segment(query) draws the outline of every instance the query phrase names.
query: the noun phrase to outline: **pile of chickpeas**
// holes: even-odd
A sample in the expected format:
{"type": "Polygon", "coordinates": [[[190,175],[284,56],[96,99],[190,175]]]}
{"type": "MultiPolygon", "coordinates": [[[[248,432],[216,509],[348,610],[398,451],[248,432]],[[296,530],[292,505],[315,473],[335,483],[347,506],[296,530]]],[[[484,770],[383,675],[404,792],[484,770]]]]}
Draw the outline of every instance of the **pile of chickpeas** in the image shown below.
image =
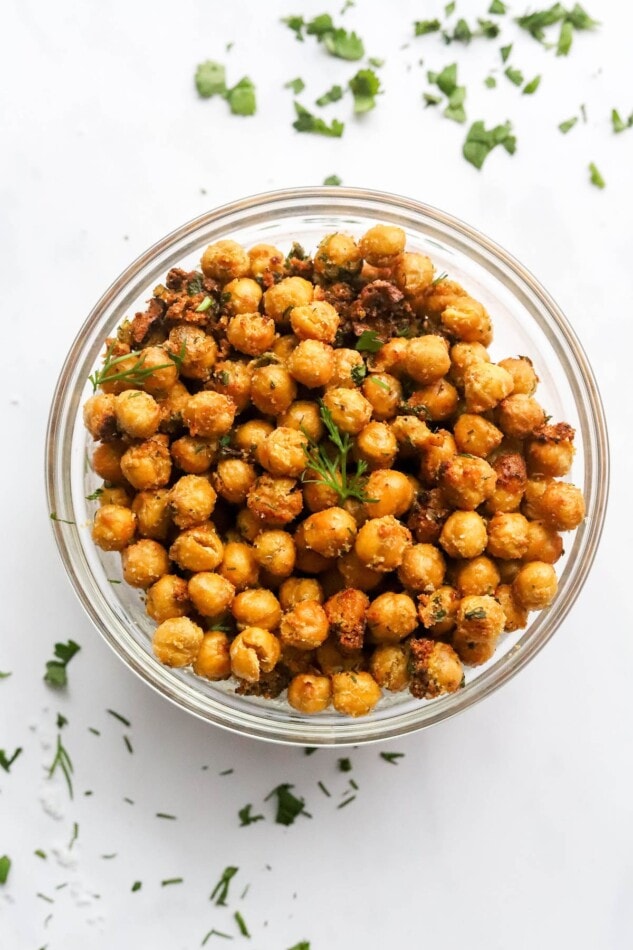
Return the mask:
{"type": "Polygon", "coordinates": [[[525,355],[491,361],[492,324],[486,309],[456,282],[436,274],[428,256],[406,250],[403,230],[378,223],[357,241],[342,232],[325,236],[312,259],[295,245],[288,256],[266,243],[246,250],[232,240],[220,240],[203,251],[200,271],[171,270],[144,311],[125,321],[110,341],[94,395],[84,404],[84,423],[97,444],[92,457],[93,470],[103,481],[91,534],[101,550],[121,552],[123,580],[144,592],[147,614],[157,623],[152,648],[158,661],[216,682],[234,676],[238,693],[273,698],[286,692],[289,705],[301,714],[320,713],[332,705],[339,714],[361,717],[375,708],[385,690],[430,699],[462,688],[465,668],[488,662],[504,633],[526,628],[529,612],[549,606],[558,591],[554,565],[564,551],[561,533],[575,529],[586,515],[581,490],[564,480],[574,458],[574,430],[565,423],[551,423],[534,395],[539,377],[525,355]],[[324,428],[324,412],[351,443],[347,473],[358,475],[362,491],[348,498],[310,465],[318,446],[334,460],[337,453],[324,428]]]}

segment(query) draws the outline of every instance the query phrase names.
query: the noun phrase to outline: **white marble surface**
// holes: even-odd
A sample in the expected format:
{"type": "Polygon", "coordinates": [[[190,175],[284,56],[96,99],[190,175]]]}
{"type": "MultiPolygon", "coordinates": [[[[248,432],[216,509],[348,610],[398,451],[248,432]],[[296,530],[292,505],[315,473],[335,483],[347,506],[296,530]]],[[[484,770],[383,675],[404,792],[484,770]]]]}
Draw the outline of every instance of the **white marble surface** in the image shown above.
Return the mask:
{"type": "MultiPolygon", "coordinates": [[[[631,241],[633,131],[613,136],[608,117],[613,106],[630,113],[632,13],[616,0],[589,4],[604,25],[595,35],[578,37],[569,59],[558,59],[506,25],[502,42],[516,41],[514,65],[544,78],[536,96],[523,98],[498,70],[499,88],[489,92],[481,83],[487,59],[499,67],[498,42],[479,41],[458,52],[471,118],[513,119],[520,144],[516,155],[494,154],[480,175],[459,155],[464,130],[420,106],[424,67],[439,68],[455,58],[436,38],[410,39],[410,22],[441,10],[439,3],[359,1],[343,18],[364,36],[370,55],[383,56],[386,94],[373,115],[349,123],[341,142],[293,133],[291,94],[279,87],[299,74],[309,83],[305,103],[356,68],[327,57],[312,41],[299,46],[277,17],[329,9],[316,2],[155,3],[6,0],[0,94],[4,98],[1,189],[3,370],[0,379],[3,436],[0,667],[14,674],[1,682],[0,748],[24,747],[9,776],[0,771],[0,850],[14,859],[9,881],[0,891],[0,945],[7,950],[198,947],[212,927],[240,938],[231,914],[239,908],[250,928],[254,950],[284,950],[303,939],[315,950],[406,948],[626,950],[633,945],[631,710],[630,487],[633,476],[630,447],[631,241]],[[337,752],[303,753],[233,737],[181,714],[129,674],[89,625],[72,592],[53,544],[44,499],[42,445],[51,394],[62,359],[89,307],[129,260],[174,226],[229,199],[275,187],[319,183],[333,172],[349,184],[399,191],[444,208],[494,237],[536,273],[569,315],[594,364],[610,423],[614,465],[610,514],[594,570],[572,614],[542,654],[512,684],[456,720],[385,747],[407,754],[396,768],[380,759],[378,746],[351,752],[358,798],[342,811],[335,808],[349,777],[336,771],[337,752]],[[192,89],[193,67],[205,57],[225,60],[231,82],[248,72],[256,82],[261,106],[253,119],[231,118],[223,101],[200,102],[192,89]],[[270,819],[239,829],[236,811],[284,781],[295,783],[314,816],[285,830],[270,819]],[[65,696],[50,692],[41,679],[55,639],[80,641],[65,696]],[[73,802],[57,780],[46,781],[58,711],[70,720],[63,733],[75,766],[73,802]],[[239,865],[228,909],[214,907],[208,897],[224,866],[239,865]],[[586,102],[588,121],[562,137],[555,125],[576,112],[586,102]],[[587,162],[595,160],[608,182],[603,192],[588,185],[587,162]],[[115,708],[133,722],[129,731],[105,712],[115,708]],[[160,881],[183,876],[184,884],[161,888],[160,881]],[[332,789],[332,800],[320,794],[318,779],[332,789]],[[160,811],[177,815],[176,822],[153,817],[160,811]],[[68,853],[74,821],[80,834],[68,853]]],[[[472,21],[488,4],[458,0],[460,13],[472,21]]],[[[329,114],[347,118],[348,101],[330,107],[329,114]]],[[[216,935],[206,947],[233,945],[216,935]]]]}

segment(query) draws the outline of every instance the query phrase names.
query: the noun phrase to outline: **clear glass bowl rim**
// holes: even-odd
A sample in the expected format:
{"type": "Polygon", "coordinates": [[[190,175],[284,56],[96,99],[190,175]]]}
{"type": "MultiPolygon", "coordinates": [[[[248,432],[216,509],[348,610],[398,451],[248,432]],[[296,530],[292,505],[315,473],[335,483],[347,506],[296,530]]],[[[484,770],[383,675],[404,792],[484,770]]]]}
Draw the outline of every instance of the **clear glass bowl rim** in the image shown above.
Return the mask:
{"type": "Polygon", "coordinates": [[[578,533],[582,543],[581,557],[567,571],[567,578],[551,608],[534,623],[526,643],[458,692],[381,721],[341,719],[340,725],[319,725],[319,718],[271,722],[259,707],[251,713],[238,712],[197,692],[193,687],[174,677],[138,646],[112,612],[107,623],[94,601],[99,592],[82,555],[76,528],[57,519],[51,522],[57,546],[69,578],[87,614],[111,648],[142,680],[179,707],[204,720],[240,734],[280,743],[320,746],[350,745],[397,737],[441,721],[470,707],[509,681],[543,648],[567,615],[580,592],[595,557],[605,518],[609,485],[609,455],[606,423],[598,387],[584,350],[562,311],[534,276],[500,246],[460,220],[433,207],[408,197],[367,189],[316,186],[287,189],[258,194],[222,206],[200,216],[169,233],[131,263],[98,300],[76,336],[62,368],[53,397],[46,436],[46,488],[49,511],[72,521],[73,505],[63,466],[69,458],[73,429],[85,380],[74,378],[88,342],[96,338],[113,302],[147,267],[186,239],[193,240],[196,233],[235,216],[242,227],[252,217],[289,207],[295,214],[310,212],[318,202],[331,202],[331,211],[349,209],[360,213],[380,210],[401,215],[411,227],[419,227],[421,218],[462,241],[491,264],[506,272],[537,300],[553,346],[563,363],[575,372],[567,374],[583,425],[588,516],[578,533]]]}

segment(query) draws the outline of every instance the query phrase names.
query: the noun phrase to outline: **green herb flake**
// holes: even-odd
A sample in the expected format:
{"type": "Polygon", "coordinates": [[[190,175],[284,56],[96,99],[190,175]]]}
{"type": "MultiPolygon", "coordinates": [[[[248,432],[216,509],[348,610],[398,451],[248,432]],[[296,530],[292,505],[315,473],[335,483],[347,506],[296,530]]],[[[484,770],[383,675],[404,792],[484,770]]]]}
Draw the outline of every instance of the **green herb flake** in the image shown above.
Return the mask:
{"type": "Polygon", "coordinates": [[[485,619],[487,615],[485,609],[481,607],[478,607],[466,612],[464,616],[466,620],[481,620],[485,619]]]}
{"type": "Polygon", "coordinates": [[[330,137],[341,137],[344,130],[344,124],[335,118],[329,126],[326,122],[322,119],[313,115],[299,103],[295,101],[294,106],[297,117],[292,127],[297,131],[318,134],[330,137]]]}
{"type": "Polygon", "coordinates": [[[468,24],[465,19],[460,18],[457,23],[453,32],[452,36],[449,37],[445,34],[447,41],[453,40],[467,44],[471,41],[473,34],[468,24]]]}
{"type": "Polygon", "coordinates": [[[356,799],[356,795],[352,795],[347,798],[340,803],[337,807],[337,809],[340,809],[345,807],[356,799]]]}
{"type": "Polygon", "coordinates": [[[305,22],[302,16],[297,15],[293,15],[284,18],[280,21],[285,24],[288,28],[294,32],[297,40],[303,42],[303,29],[305,25],[305,22]]]}
{"type": "Polygon", "coordinates": [[[349,757],[345,757],[343,758],[339,758],[337,763],[339,771],[346,773],[352,771],[352,763],[349,757]]]}
{"type": "Polygon", "coordinates": [[[606,183],[603,177],[594,162],[589,163],[590,180],[591,184],[595,186],[600,189],[604,189],[606,187],[606,183]]]}
{"type": "Polygon", "coordinates": [[[375,68],[382,68],[385,64],[385,60],[377,57],[369,57],[368,60],[369,65],[375,68]]]}
{"type": "Polygon", "coordinates": [[[237,812],[240,820],[240,827],[248,826],[261,820],[265,820],[263,815],[259,814],[255,815],[251,814],[252,804],[247,804],[237,812]]]}
{"type": "Polygon", "coordinates": [[[573,117],[569,119],[562,122],[558,125],[559,130],[564,134],[566,134],[575,126],[578,121],[578,117],[573,117]]]}
{"type": "Polygon", "coordinates": [[[356,385],[360,385],[367,374],[367,369],[366,364],[363,362],[359,364],[352,367],[350,374],[351,378],[356,385]]]}
{"type": "Polygon", "coordinates": [[[288,950],[311,950],[310,942],[306,941],[301,941],[288,950]]]}
{"type": "Polygon", "coordinates": [[[290,89],[296,96],[303,91],[305,87],[304,81],[299,77],[298,77],[284,84],[284,88],[290,89]]]}
{"type": "Polygon", "coordinates": [[[196,274],[196,276],[190,280],[187,284],[187,292],[189,296],[192,296],[202,292],[203,288],[203,274],[196,274]]]}
{"type": "Polygon", "coordinates": [[[207,311],[214,303],[213,299],[209,296],[206,296],[203,300],[195,309],[195,313],[202,313],[207,311]]]}
{"type": "Polygon", "coordinates": [[[132,754],[134,752],[132,744],[128,736],[124,734],[123,739],[123,740],[129,753],[132,754]]]}
{"type": "Polygon", "coordinates": [[[232,940],[234,938],[230,935],[220,931],[213,929],[207,933],[203,939],[201,946],[204,947],[208,941],[211,937],[216,936],[226,939],[232,940]]]}
{"type": "Polygon", "coordinates": [[[519,86],[523,84],[524,78],[522,72],[514,67],[508,66],[505,71],[506,76],[514,85],[519,86]]]}
{"type": "Polygon", "coordinates": [[[613,132],[617,134],[620,133],[633,126],[633,112],[626,121],[622,119],[618,111],[614,108],[611,113],[611,119],[613,132]]]}
{"type": "Polygon", "coordinates": [[[69,852],[73,847],[78,837],[79,833],[79,826],[77,822],[73,822],[73,827],[72,834],[69,843],[68,848],[69,852]]]}
{"type": "Polygon", "coordinates": [[[11,866],[11,860],[8,855],[4,855],[0,857],[0,885],[6,884],[9,874],[11,866]]]}
{"type": "Polygon", "coordinates": [[[423,93],[423,98],[425,103],[425,107],[434,106],[440,104],[442,100],[441,96],[427,92],[423,93]]]}
{"type": "Polygon", "coordinates": [[[12,756],[8,757],[4,749],[0,749],[0,767],[8,773],[10,770],[12,765],[23,751],[22,747],[17,747],[14,751],[12,756]]]}
{"type": "Polygon", "coordinates": [[[233,866],[227,866],[224,870],[218,882],[212,892],[209,899],[215,902],[217,906],[226,906],[226,899],[228,895],[230,883],[232,879],[238,872],[240,868],[233,866]]]}
{"type": "Polygon", "coordinates": [[[199,95],[203,98],[209,98],[215,95],[224,93],[226,89],[225,72],[225,68],[222,64],[209,60],[198,65],[195,75],[195,84],[199,95]]]}
{"type": "Polygon", "coordinates": [[[487,13],[497,15],[504,15],[507,11],[505,4],[500,0],[493,0],[490,6],[487,13]]]}
{"type": "Polygon", "coordinates": [[[531,95],[535,93],[539,86],[541,81],[541,77],[542,76],[538,75],[525,85],[522,91],[523,95],[531,95]]]}
{"type": "Polygon", "coordinates": [[[492,21],[478,18],[479,30],[478,28],[477,35],[490,39],[494,39],[499,35],[500,29],[498,25],[492,21]]]}
{"type": "Polygon", "coordinates": [[[34,855],[37,856],[42,859],[45,860],[47,859],[47,855],[42,849],[38,849],[34,851],[34,855]]]}
{"type": "Polygon", "coordinates": [[[174,885],[183,883],[184,878],[180,877],[175,878],[165,879],[160,882],[162,887],[174,885]]]}
{"type": "Polygon", "coordinates": [[[384,344],[377,336],[376,331],[372,330],[366,330],[361,333],[356,342],[355,349],[360,352],[366,352],[375,353],[379,351],[384,344]]]}
{"type": "Polygon", "coordinates": [[[380,79],[372,69],[361,69],[349,80],[349,86],[354,98],[354,113],[358,115],[372,110],[376,104],[376,97],[380,92],[380,79]]]}
{"type": "Polygon", "coordinates": [[[330,792],[327,788],[322,781],[318,781],[317,784],[320,789],[326,797],[331,797],[331,793],[330,792]]]}
{"type": "Polygon", "coordinates": [[[307,817],[311,817],[305,810],[305,803],[304,799],[296,797],[291,791],[294,786],[284,782],[272,790],[265,800],[266,802],[273,796],[277,796],[277,807],[275,819],[276,823],[288,826],[292,825],[298,816],[302,814],[307,817]]]}
{"type": "Polygon", "coordinates": [[[504,47],[501,47],[500,51],[501,57],[503,63],[507,62],[508,59],[511,53],[513,44],[510,44],[504,47]]]}
{"type": "Polygon", "coordinates": [[[441,22],[437,19],[433,19],[429,20],[419,20],[414,22],[414,36],[418,37],[432,33],[437,32],[441,29],[441,22]]]}
{"type": "Polygon", "coordinates": [[[106,712],[115,718],[119,721],[124,725],[129,728],[131,727],[131,722],[126,718],[122,715],[115,711],[111,709],[106,709],[106,712]]]}
{"type": "Polygon", "coordinates": [[[492,76],[488,76],[484,81],[485,86],[488,88],[495,88],[497,84],[496,79],[496,78],[492,76]]]}
{"type": "Polygon", "coordinates": [[[67,786],[70,798],[73,798],[72,774],[74,770],[72,762],[61,740],[61,732],[57,737],[56,750],[54,758],[48,772],[49,779],[53,777],[58,768],[59,768],[63,775],[67,786]]]}
{"type": "Polygon", "coordinates": [[[85,496],[86,500],[90,501],[94,501],[98,499],[103,493],[104,489],[102,488],[98,488],[87,496],[85,496]]]}
{"type": "Polygon", "coordinates": [[[344,94],[344,90],[342,86],[338,85],[334,85],[317,99],[315,101],[318,106],[323,107],[327,105],[340,100],[344,94]]]}
{"type": "Polygon", "coordinates": [[[450,0],[452,1],[445,5],[444,10],[446,17],[450,17],[454,13],[456,6],[455,0],[450,0]]]}
{"type": "Polygon", "coordinates": [[[325,178],[323,182],[323,186],[338,186],[342,185],[342,180],[339,176],[335,175],[330,175],[325,178]]]}
{"type": "Polygon", "coordinates": [[[348,33],[345,29],[339,28],[331,32],[325,33],[323,37],[324,44],[327,50],[334,56],[349,61],[356,61],[362,59],[365,54],[364,44],[355,32],[348,33]]]}
{"type": "Polygon", "coordinates": [[[470,126],[463,148],[463,154],[466,160],[480,170],[489,154],[496,146],[501,145],[511,156],[516,150],[516,139],[512,132],[512,127],[510,121],[486,131],[483,121],[476,121],[470,126]]]}
{"type": "Polygon", "coordinates": [[[52,511],[49,516],[52,521],[59,523],[70,525],[75,525],[76,522],[59,517],[56,512],[52,511]]]}
{"type": "Polygon", "coordinates": [[[132,886],[131,889],[132,892],[136,892],[140,890],[142,887],[142,882],[140,881],[135,881],[132,886]]]}
{"type": "Polygon", "coordinates": [[[404,757],[405,753],[389,752],[381,752],[380,757],[385,761],[391,764],[397,765],[399,759],[404,757]]]}
{"type": "Polygon", "coordinates": [[[162,819],[171,820],[177,820],[175,815],[174,815],[167,813],[157,812],[159,813],[155,813],[155,816],[162,819]]]}
{"type": "Polygon", "coordinates": [[[234,918],[236,922],[241,935],[245,937],[250,939],[251,936],[249,932],[246,924],[242,915],[238,910],[234,914],[234,918]]]}
{"type": "Polygon", "coordinates": [[[304,747],[304,755],[309,756],[313,754],[318,751],[317,747],[304,747]]]}
{"type": "Polygon", "coordinates": [[[225,96],[230,108],[232,114],[245,117],[254,115],[256,111],[256,92],[254,83],[249,78],[245,76],[232,88],[226,91],[225,96]]]}

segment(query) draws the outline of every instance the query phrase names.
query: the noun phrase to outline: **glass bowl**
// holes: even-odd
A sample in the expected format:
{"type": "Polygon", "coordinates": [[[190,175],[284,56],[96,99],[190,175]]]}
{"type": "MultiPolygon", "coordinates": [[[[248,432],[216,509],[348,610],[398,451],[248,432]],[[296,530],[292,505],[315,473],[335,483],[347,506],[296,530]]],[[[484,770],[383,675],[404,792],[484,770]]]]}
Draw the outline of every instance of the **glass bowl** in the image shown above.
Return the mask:
{"type": "Polygon", "coordinates": [[[66,359],[54,394],[48,427],[46,451],[48,504],[57,517],[52,529],[73,586],[95,626],[128,667],[161,694],[198,717],[241,734],[280,742],[313,745],[354,744],[406,734],[461,712],[507,682],[545,645],[564,619],[579,594],[594,559],[604,519],[608,488],[608,444],[602,405],[589,362],[564,315],[534,277],[501,248],[454,217],[410,199],[362,189],[317,187],[286,190],[251,197],[210,212],[173,231],[133,262],[100,299],[81,328],[66,359]],[[247,246],[260,242],[275,244],[286,251],[295,239],[312,251],[324,234],[340,229],[358,236],[377,221],[397,225],[405,230],[408,249],[428,253],[436,267],[461,283],[490,311],[494,326],[493,359],[524,353],[533,358],[540,381],[538,398],[555,420],[565,420],[577,429],[577,451],[570,479],[584,489],[588,517],[576,532],[566,536],[566,553],[558,564],[559,590],[552,607],[535,615],[526,630],[504,636],[493,658],[484,666],[468,670],[464,689],[431,701],[419,701],[406,694],[387,694],[369,716],[350,720],[330,711],[311,717],[298,714],[284,701],[237,696],[230,682],[210,683],[188,671],[168,669],[153,658],[150,640],[154,625],[145,613],[140,593],[120,582],[120,556],[98,550],[91,540],[90,527],[96,504],[86,499],[99,484],[88,463],[91,441],[82,424],[82,404],[91,393],[88,377],[99,361],[104,342],[126,315],[139,311],[171,266],[197,267],[204,246],[227,236],[247,246]]]}

